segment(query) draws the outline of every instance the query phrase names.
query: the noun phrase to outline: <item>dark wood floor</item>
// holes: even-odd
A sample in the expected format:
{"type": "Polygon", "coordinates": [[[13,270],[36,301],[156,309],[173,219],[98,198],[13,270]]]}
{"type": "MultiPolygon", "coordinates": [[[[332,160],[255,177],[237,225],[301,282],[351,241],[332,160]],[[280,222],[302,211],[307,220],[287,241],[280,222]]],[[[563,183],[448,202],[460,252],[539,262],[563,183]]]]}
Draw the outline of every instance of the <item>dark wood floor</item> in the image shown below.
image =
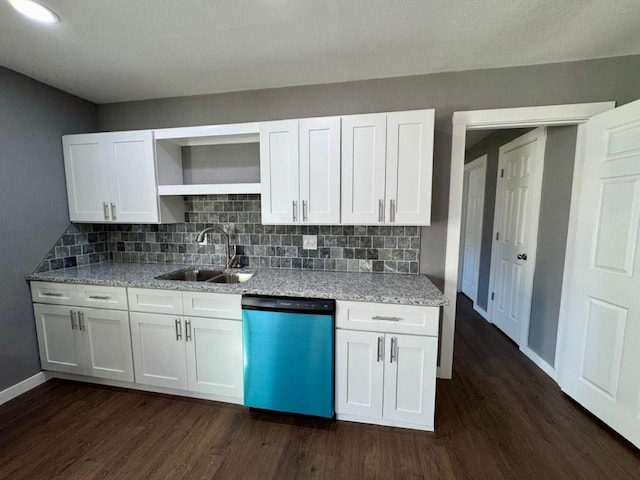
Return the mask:
{"type": "Polygon", "coordinates": [[[439,381],[435,434],[408,430],[252,412],[239,406],[53,380],[0,407],[0,479],[194,479],[449,479],[640,479],[640,453],[562,394],[556,384],[529,362],[504,335],[482,320],[470,308],[468,300],[461,298],[456,337],[454,375],[452,381],[439,381]]]}

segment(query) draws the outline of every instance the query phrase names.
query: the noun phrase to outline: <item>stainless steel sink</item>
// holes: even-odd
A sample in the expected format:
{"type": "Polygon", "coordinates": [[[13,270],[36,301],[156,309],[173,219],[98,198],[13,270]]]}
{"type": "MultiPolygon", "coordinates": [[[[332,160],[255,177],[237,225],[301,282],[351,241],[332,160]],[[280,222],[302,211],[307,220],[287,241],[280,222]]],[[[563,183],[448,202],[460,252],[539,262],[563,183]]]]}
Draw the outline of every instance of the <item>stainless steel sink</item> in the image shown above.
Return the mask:
{"type": "Polygon", "coordinates": [[[241,283],[245,282],[255,275],[252,273],[223,273],[219,275],[209,279],[208,282],[213,283],[223,283],[232,284],[241,283]]]}
{"type": "Polygon", "coordinates": [[[225,273],[219,270],[195,269],[189,270],[180,270],[156,277],[157,279],[166,280],[190,281],[193,282],[203,282],[225,273]]]}

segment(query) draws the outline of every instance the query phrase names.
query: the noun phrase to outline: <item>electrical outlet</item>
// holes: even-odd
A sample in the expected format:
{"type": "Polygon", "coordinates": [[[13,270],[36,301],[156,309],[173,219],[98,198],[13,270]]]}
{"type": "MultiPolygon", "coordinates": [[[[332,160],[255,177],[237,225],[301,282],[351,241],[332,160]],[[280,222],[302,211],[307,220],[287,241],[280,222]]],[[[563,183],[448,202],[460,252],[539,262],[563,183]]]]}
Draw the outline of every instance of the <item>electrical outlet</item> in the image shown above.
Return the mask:
{"type": "Polygon", "coordinates": [[[317,235],[303,235],[303,249],[308,250],[317,250],[317,235]]]}

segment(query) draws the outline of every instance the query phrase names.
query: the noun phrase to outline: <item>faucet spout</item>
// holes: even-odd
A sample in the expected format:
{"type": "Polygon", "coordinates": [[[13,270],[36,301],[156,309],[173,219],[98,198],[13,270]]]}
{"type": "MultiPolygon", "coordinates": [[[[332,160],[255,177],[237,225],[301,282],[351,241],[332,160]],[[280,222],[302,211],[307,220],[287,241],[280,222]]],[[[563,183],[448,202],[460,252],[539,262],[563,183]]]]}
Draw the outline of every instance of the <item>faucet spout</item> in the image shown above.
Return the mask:
{"type": "Polygon", "coordinates": [[[223,228],[219,226],[212,226],[205,228],[198,233],[195,241],[198,243],[204,241],[206,234],[210,232],[215,232],[220,233],[223,237],[225,242],[226,258],[227,258],[226,265],[226,269],[232,268],[236,266],[238,261],[237,256],[237,250],[235,245],[233,245],[233,254],[231,254],[230,242],[229,235],[225,232],[223,228]]]}

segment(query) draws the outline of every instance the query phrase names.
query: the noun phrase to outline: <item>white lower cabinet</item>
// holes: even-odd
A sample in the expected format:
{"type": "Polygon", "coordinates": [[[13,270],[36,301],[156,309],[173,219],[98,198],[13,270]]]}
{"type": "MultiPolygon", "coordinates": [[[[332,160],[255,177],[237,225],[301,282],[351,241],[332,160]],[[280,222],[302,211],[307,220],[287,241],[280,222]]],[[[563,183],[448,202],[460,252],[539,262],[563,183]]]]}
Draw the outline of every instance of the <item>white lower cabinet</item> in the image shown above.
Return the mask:
{"type": "MultiPolygon", "coordinates": [[[[438,336],[415,335],[394,333],[338,329],[336,333],[336,413],[337,419],[429,430],[434,430],[435,383],[436,379],[438,336]]],[[[338,325],[349,321],[345,309],[338,305],[338,325]]],[[[388,318],[396,330],[403,317],[379,316],[379,318],[388,318]]],[[[375,310],[377,304],[360,304],[364,307],[375,310]]],[[[357,305],[352,302],[342,302],[350,307],[357,305]]],[[[411,310],[417,311],[421,307],[410,306],[411,310]]],[[[382,309],[393,306],[383,305],[382,309]]]]}
{"type": "Polygon", "coordinates": [[[34,309],[42,368],[47,370],[85,375],[100,378],[133,382],[134,378],[129,327],[128,312],[45,304],[34,304],[34,309]]]}

